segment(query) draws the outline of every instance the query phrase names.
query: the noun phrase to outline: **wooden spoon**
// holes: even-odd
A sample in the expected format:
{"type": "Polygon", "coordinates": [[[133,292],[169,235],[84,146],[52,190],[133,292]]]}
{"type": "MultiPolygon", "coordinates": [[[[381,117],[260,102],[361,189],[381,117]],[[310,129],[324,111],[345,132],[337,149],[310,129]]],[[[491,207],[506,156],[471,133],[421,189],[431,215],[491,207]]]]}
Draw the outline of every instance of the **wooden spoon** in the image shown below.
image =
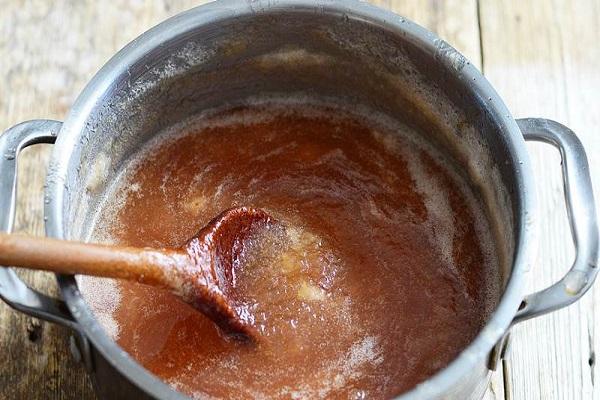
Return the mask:
{"type": "Polygon", "coordinates": [[[247,337],[252,337],[256,334],[252,326],[252,316],[246,312],[236,295],[236,269],[245,238],[257,228],[264,227],[275,222],[264,210],[241,207],[225,211],[215,218],[184,246],[178,249],[159,249],[124,247],[31,237],[0,233],[0,264],[67,274],[79,274],[124,279],[168,289],[210,318],[227,333],[242,334],[247,337]]]}

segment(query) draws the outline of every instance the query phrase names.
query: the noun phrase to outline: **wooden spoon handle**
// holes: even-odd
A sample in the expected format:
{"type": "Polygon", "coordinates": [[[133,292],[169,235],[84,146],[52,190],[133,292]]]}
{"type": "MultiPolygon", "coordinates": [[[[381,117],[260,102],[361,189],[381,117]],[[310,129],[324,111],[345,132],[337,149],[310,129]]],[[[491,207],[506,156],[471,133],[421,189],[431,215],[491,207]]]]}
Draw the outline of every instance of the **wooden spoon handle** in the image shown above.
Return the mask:
{"type": "Polygon", "coordinates": [[[49,271],[58,273],[91,275],[100,277],[119,278],[162,287],[177,289],[175,280],[178,270],[189,262],[189,258],[185,253],[172,250],[161,250],[93,244],[11,234],[0,233],[0,265],[49,271]]]}

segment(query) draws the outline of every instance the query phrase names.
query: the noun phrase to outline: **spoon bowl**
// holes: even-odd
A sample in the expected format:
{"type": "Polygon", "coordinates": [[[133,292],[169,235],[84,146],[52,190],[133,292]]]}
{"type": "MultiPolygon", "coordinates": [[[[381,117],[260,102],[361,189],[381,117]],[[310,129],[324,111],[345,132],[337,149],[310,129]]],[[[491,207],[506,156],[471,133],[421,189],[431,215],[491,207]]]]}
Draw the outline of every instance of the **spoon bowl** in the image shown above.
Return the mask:
{"type": "Polygon", "coordinates": [[[240,207],[224,211],[198,232],[196,236],[187,243],[185,250],[190,257],[193,270],[186,273],[192,280],[182,287],[189,292],[182,295],[187,302],[207,315],[225,331],[229,333],[242,333],[249,337],[256,334],[255,330],[251,327],[252,318],[239,303],[238,293],[236,293],[237,269],[244,247],[244,242],[251,234],[277,222],[268,213],[260,209],[245,207],[240,207]]]}
{"type": "Polygon", "coordinates": [[[257,338],[257,332],[252,325],[253,318],[248,312],[236,291],[239,262],[245,243],[251,234],[262,228],[277,223],[265,210],[247,207],[228,209],[217,216],[182,247],[177,249],[161,249],[126,247],[49,239],[0,233],[0,265],[9,265],[22,268],[43,270],[66,274],[79,274],[124,279],[167,289],[214,321],[225,333],[244,338],[257,338]]]}

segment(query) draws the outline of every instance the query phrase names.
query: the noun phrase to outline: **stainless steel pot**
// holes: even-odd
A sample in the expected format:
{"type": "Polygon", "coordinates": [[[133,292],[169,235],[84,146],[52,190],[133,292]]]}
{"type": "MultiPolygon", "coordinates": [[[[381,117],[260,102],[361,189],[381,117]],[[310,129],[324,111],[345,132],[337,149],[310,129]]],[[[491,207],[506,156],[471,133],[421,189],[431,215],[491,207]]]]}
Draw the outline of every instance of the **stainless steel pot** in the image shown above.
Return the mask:
{"type": "MultiPolygon", "coordinates": [[[[580,298],[594,281],[598,256],[598,230],[587,161],[581,144],[569,129],[555,122],[539,119],[514,120],[490,84],[460,53],[431,33],[404,18],[361,2],[334,0],[325,1],[293,0],[258,1],[225,0],[202,6],[167,20],[130,43],[106,64],[81,93],[64,123],[42,120],[23,122],[0,135],[0,229],[10,231],[13,226],[17,156],[22,149],[35,143],[55,143],[45,191],[46,233],[54,238],[85,239],[107,187],[126,162],[146,142],[164,128],[210,107],[242,103],[256,96],[304,96],[326,98],[359,107],[370,107],[408,124],[449,155],[469,178],[487,205],[505,268],[503,292],[498,306],[476,339],[447,367],[399,399],[479,399],[504,348],[508,329],[518,322],[564,307],[580,298]],[[537,221],[532,171],[523,139],[547,142],[561,150],[566,199],[577,256],[571,269],[561,281],[540,292],[524,296],[521,286],[535,257],[537,221]]],[[[0,268],[0,297],[19,311],[72,328],[75,339],[73,350],[91,374],[100,398],[141,398],[178,399],[185,398],[142,368],[108,337],[80,295],[74,276],[56,276],[63,299],[50,298],[26,286],[10,268],[0,268]]]]}

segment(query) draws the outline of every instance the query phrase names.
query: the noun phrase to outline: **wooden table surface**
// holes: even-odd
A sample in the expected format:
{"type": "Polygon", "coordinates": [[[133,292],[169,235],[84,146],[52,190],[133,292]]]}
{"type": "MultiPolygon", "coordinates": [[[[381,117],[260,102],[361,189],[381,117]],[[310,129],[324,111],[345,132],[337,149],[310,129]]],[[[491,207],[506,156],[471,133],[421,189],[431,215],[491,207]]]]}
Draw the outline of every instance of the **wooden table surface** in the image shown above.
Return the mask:
{"type": "MultiPolygon", "coordinates": [[[[536,0],[530,1],[508,0],[383,0],[375,2],[423,25],[452,44],[482,70],[516,117],[547,117],[566,124],[578,134],[588,152],[598,200],[600,183],[600,0],[536,0]]],[[[164,19],[200,3],[196,1],[115,0],[99,2],[92,0],[0,0],[0,131],[24,120],[38,118],[63,119],[77,95],[92,76],[116,51],[141,33],[164,19]]],[[[520,324],[514,329],[511,353],[494,375],[486,399],[549,399],[572,400],[600,398],[600,384],[595,381],[595,350],[600,343],[600,283],[581,300],[567,309],[520,324]]],[[[62,328],[21,315],[0,302],[0,399],[94,399],[92,388],[81,366],[73,361],[68,350],[69,332],[62,328]]],[[[558,153],[545,145],[528,145],[533,162],[539,197],[542,232],[539,256],[526,284],[528,292],[542,288],[557,280],[567,269],[574,257],[564,205],[558,153]]],[[[51,146],[43,145],[25,150],[19,163],[20,175],[16,232],[43,235],[42,189],[51,146]]],[[[56,295],[55,280],[51,274],[27,272],[21,273],[33,286],[56,295]]]]}

